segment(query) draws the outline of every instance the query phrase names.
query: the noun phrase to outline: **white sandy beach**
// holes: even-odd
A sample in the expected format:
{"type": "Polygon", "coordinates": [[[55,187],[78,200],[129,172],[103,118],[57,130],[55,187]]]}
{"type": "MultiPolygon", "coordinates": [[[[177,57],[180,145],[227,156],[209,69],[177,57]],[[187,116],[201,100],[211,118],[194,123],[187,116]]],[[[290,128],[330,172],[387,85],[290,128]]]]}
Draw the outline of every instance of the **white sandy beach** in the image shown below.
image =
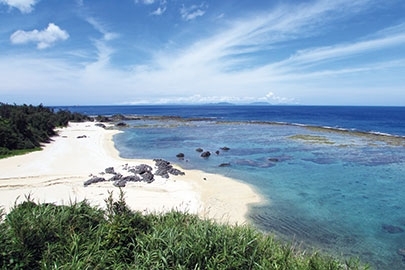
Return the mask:
{"type": "MultiPolygon", "coordinates": [[[[93,175],[104,171],[108,167],[114,167],[117,171],[126,164],[133,166],[141,164],[147,164],[154,167],[154,162],[150,160],[126,159],[120,158],[112,140],[113,135],[120,131],[103,129],[90,122],[84,123],[71,123],[68,127],[59,130],[59,136],[55,137],[52,143],[45,145],[44,150],[0,160],[0,205],[7,213],[16,202],[23,201],[28,195],[37,202],[44,203],[68,204],[73,201],[81,201],[86,198],[91,204],[104,207],[109,191],[113,191],[114,197],[118,197],[119,189],[113,186],[111,182],[103,182],[84,187],[83,183],[93,175]],[[83,135],[87,136],[84,138],[76,138],[83,135]]],[[[124,189],[126,202],[131,209],[148,212],[160,212],[175,209],[198,214],[204,218],[212,218],[222,222],[242,224],[246,222],[246,215],[249,204],[259,203],[263,200],[250,186],[226,177],[194,170],[185,170],[178,168],[185,172],[185,176],[172,176],[168,179],[155,176],[155,181],[150,184],[142,182],[129,182],[124,189]]]]}

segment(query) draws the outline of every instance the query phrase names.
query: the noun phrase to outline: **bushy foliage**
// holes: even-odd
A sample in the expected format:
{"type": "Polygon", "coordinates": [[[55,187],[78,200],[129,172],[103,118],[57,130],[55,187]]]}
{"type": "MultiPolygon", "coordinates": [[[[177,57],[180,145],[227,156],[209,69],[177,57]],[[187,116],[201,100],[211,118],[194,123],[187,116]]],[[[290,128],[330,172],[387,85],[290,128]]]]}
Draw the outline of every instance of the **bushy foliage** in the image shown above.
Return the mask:
{"type": "Polygon", "coordinates": [[[0,156],[9,155],[13,150],[32,149],[40,147],[41,143],[49,142],[51,137],[55,135],[55,127],[63,127],[67,125],[69,121],[80,121],[89,120],[90,118],[80,114],[62,110],[55,112],[50,108],[44,107],[42,104],[38,106],[26,105],[12,105],[0,103],[0,156]]]}
{"type": "Polygon", "coordinates": [[[51,204],[36,204],[30,199],[14,207],[8,215],[0,215],[0,269],[7,269],[364,269],[355,261],[342,263],[335,259],[318,254],[306,254],[293,246],[278,242],[271,236],[263,234],[248,226],[231,226],[219,224],[209,220],[201,220],[195,215],[173,211],[166,214],[153,214],[143,215],[139,212],[133,212],[127,207],[122,192],[118,201],[114,201],[111,194],[106,201],[107,205],[106,210],[92,207],[85,201],[67,206],[58,206],[51,204]]]}

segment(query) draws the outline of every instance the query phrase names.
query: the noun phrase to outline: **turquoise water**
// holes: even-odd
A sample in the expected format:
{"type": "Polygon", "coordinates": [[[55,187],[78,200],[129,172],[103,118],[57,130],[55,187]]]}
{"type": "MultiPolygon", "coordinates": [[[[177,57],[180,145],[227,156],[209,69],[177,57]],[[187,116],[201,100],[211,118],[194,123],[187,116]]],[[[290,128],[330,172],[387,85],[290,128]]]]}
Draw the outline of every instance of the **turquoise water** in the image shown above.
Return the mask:
{"type": "Polygon", "coordinates": [[[123,157],[130,158],[163,158],[178,164],[186,169],[199,169],[232,177],[248,183],[269,200],[270,204],[250,206],[249,218],[255,226],[265,231],[274,233],[280,238],[298,243],[303,246],[323,250],[335,255],[348,257],[357,256],[377,269],[405,269],[405,263],[397,251],[405,247],[405,196],[405,139],[362,133],[341,131],[322,128],[309,128],[300,126],[235,122],[220,123],[213,121],[144,121],[128,121],[131,127],[114,137],[117,147],[123,157]],[[213,153],[208,159],[201,158],[195,150],[198,146],[213,153]],[[185,160],[178,160],[176,156],[180,152],[185,154],[185,160]],[[228,152],[219,149],[224,146],[230,147],[228,152]],[[230,167],[218,167],[223,163],[229,163],[230,167]],[[214,154],[216,150],[221,150],[219,155],[214,154]]]}

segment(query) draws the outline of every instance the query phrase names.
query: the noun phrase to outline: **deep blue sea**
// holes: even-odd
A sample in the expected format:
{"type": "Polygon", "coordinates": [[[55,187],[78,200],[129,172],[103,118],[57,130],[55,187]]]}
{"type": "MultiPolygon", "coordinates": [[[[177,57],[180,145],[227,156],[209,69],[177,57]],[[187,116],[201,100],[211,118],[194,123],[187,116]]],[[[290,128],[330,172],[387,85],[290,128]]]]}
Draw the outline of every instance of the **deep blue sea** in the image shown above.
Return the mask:
{"type": "Polygon", "coordinates": [[[263,205],[251,205],[248,217],[255,226],[288,241],[294,241],[304,247],[309,247],[346,257],[358,257],[376,269],[405,269],[405,258],[399,254],[399,249],[405,249],[405,107],[286,106],[255,106],[206,105],[198,106],[79,106],[58,108],[93,115],[108,115],[119,114],[165,116],[179,116],[183,118],[136,120],[127,121],[130,127],[114,137],[115,145],[124,158],[164,158],[186,169],[197,169],[225,175],[250,184],[269,201],[263,205]],[[194,150],[199,147],[212,153],[208,159],[204,159],[194,150]],[[185,160],[176,159],[176,153],[185,153],[185,160]],[[230,147],[228,151],[220,150],[223,146],[230,147]],[[220,167],[223,162],[231,166],[220,167]]]}

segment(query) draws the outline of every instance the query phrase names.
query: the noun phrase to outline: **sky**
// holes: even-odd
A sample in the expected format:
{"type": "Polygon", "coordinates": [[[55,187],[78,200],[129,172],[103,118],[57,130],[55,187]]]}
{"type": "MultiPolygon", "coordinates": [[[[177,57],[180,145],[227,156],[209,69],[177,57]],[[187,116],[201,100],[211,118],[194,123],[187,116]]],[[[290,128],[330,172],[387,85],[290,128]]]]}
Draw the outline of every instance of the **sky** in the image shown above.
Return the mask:
{"type": "Polygon", "coordinates": [[[278,105],[349,105],[405,106],[405,0],[395,0],[196,0],[0,0],[0,102],[13,104],[74,105],[199,104],[226,102],[241,104],[260,102],[278,105]]]}

